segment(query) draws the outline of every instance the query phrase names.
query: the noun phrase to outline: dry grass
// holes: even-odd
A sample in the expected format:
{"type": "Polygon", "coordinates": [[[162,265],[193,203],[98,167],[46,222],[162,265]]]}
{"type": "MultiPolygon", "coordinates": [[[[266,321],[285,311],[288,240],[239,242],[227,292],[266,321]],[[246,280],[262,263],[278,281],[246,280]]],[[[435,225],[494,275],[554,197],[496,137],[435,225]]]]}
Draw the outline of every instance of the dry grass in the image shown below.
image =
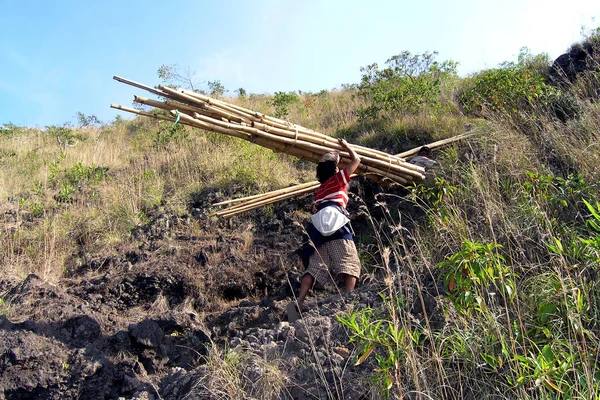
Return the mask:
{"type": "Polygon", "coordinates": [[[83,139],[74,141],[71,146],[59,146],[59,142],[45,131],[18,128],[14,134],[0,137],[2,154],[0,174],[3,220],[0,233],[3,244],[0,250],[0,270],[9,277],[22,278],[33,272],[55,283],[63,275],[64,267],[68,260],[78,254],[111,254],[119,243],[131,240],[131,232],[149,221],[151,215],[165,212],[180,215],[187,213],[197,194],[207,190],[221,191],[233,184],[243,189],[242,195],[279,188],[304,179],[303,167],[296,168],[294,159],[276,154],[251,144],[187,128],[182,136],[171,140],[160,136],[170,125],[147,119],[137,119],[99,128],[71,129],[71,133],[83,139]],[[95,167],[104,168],[102,179],[88,183],[80,169],[95,167]]]}
{"type": "Polygon", "coordinates": [[[479,139],[444,151],[438,158],[444,168],[441,175],[454,190],[437,203],[425,198],[413,198],[425,211],[425,218],[413,222],[411,232],[403,228],[396,209],[390,209],[382,221],[374,221],[373,231],[383,232],[378,254],[391,253],[389,257],[381,257],[382,268],[386,268],[386,259],[400,260],[395,284],[388,287],[388,298],[403,298],[407,303],[399,310],[392,306],[386,311],[390,317],[415,308],[421,310],[420,300],[431,294],[431,288],[425,289],[430,276],[436,281],[445,321],[442,329],[431,328],[427,312],[419,321],[407,315],[397,319],[397,328],[410,332],[419,331],[428,339],[418,345],[403,347],[404,359],[393,371],[396,380],[404,384],[391,390],[394,396],[403,397],[408,389],[415,398],[461,399],[466,398],[562,398],[560,391],[579,398],[595,398],[600,390],[594,353],[600,346],[600,339],[592,331],[598,307],[576,310],[571,302],[573,290],[581,294],[584,305],[598,301],[597,291],[585,277],[584,257],[575,263],[572,255],[551,255],[548,246],[560,239],[564,246],[585,227],[573,228],[577,221],[569,216],[580,203],[570,204],[563,209],[544,196],[532,195],[523,186],[531,180],[525,171],[536,171],[566,178],[567,174],[583,174],[592,202],[599,200],[598,171],[598,152],[591,151],[600,141],[597,106],[582,99],[582,113],[579,119],[563,123],[543,114],[536,117],[536,123],[523,128],[499,118],[482,127],[479,139]],[[434,266],[459,250],[463,240],[502,244],[501,254],[517,280],[517,299],[513,302],[491,298],[487,308],[468,316],[456,311],[446,288],[440,288],[442,270],[434,266]],[[531,366],[540,360],[542,349],[548,342],[556,356],[569,360],[569,375],[545,375],[531,366]],[[535,333],[543,324],[539,319],[541,304],[549,298],[559,307],[551,317],[554,321],[541,345],[535,333]],[[496,353],[496,365],[482,356],[496,353]]]}
{"type": "Polygon", "coordinates": [[[286,376],[279,367],[279,360],[267,360],[252,353],[250,349],[244,350],[240,348],[229,349],[211,343],[208,347],[208,354],[204,358],[206,363],[203,368],[203,372],[190,395],[219,399],[243,400],[250,396],[254,398],[271,400],[289,397],[285,395],[288,382],[286,376]]]}

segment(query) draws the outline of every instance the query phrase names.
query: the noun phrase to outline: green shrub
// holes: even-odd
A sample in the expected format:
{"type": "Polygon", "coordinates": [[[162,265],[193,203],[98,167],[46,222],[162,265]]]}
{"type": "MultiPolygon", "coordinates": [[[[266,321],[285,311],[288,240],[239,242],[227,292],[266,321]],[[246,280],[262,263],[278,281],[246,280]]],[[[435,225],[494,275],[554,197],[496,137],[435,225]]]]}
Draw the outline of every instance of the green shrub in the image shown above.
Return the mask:
{"type": "Polygon", "coordinates": [[[3,124],[0,128],[0,137],[13,137],[15,136],[22,131],[23,131],[23,128],[21,128],[11,123],[6,123],[8,124],[3,124]]]}
{"type": "Polygon", "coordinates": [[[217,81],[210,81],[206,84],[209,88],[210,92],[210,96],[214,97],[218,97],[222,96],[225,92],[225,88],[219,80],[215,80],[217,81]]]}
{"type": "Polygon", "coordinates": [[[411,346],[418,345],[424,336],[422,330],[416,327],[400,326],[397,316],[392,314],[403,311],[405,305],[401,298],[397,298],[390,306],[394,308],[388,315],[369,308],[354,311],[337,317],[338,321],[346,328],[351,342],[356,343],[358,348],[354,364],[359,365],[365,362],[373,353],[377,366],[371,380],[379,384],[385,399],[390,395],[390,390],[395,386],[402,387],[398,381],[401,363],[406,357],[405,353],[411,346]]]}
{"type": "Polygon", "coordinates": [[[496,294],[495,289],[509,301],[514,300],[516,293],[515,277],[510,268],[506,265],[504,257],[497,252],[502,246],[495,243],[484,244],[470,241],[465,239],[460,251],[448,257],[446,261],[440,263],[436,266],[443,270],[444,285],[449,289],[449,296],[454,302],[456,308],[459,312],[470,314],[472,310],[487,311],[488,307],[487,302],[491,295],[496,294]]]}
{"type": "Polygon", "coordinates": [[[189,139],[189,134],[187,130],[184,125],[180,124],[174,124],[176,125],[170,123],[166,124],[161,124],[160,129],[156,132],[153,143],[155,150],[163,150],[167,148],[169,144],[173,142],[177,143],[181,143],[189,139]]]}
{"type": "Polygon", "coordinates": [[[64,126],[60,127],[56,126],[46,126],[46,133],[47,135],[55,137],[60,148],[64,149],[68,146],[75,146],[78,142],[87,140],[86,136],[79,133],[74,132],[71,128],[64,126]]]}
{"type": "Polygon", "coordinates": [[[515,117],[524,111],[531,111],[537,105],[549,106],[558,95],[558,90],[546,83],[543,77],[523,65],[517,64],[508,64],[503,67],[483,71],[474,78],[471,88],[460,95],[460,101],[465,113],[477,116],[484,116],[486,111],[515,117]]]}

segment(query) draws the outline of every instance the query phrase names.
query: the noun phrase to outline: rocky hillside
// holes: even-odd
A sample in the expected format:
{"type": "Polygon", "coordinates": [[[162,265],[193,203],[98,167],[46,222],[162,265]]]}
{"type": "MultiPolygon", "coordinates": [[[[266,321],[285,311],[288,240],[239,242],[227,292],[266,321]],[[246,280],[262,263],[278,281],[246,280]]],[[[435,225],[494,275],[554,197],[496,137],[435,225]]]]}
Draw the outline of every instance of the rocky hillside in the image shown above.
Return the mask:
{"type": "Polygon", "coordinates": [[[235,100],[243,106],[284,117],[319,131],[393,153],[472,130],[476,136],[434,153],[440,164],[426,185],[384,189],[362,177],[352,184],[350,207],[363,274],[355,291],[346,295],[334,287],[317,288],[309,297],[302,319],[289,324],[284,309],[298,291],[303,268],[299,256],[311,196],[287,201],[227,219],[211,218],[212,203],[312,180],[314,165],[214,134],[146,119],[40,129],[3,124],[0,134],[0,399],[482,399],[597,398],[600,394],[600,288],[596,283],[600,257],[600,79],[597,32],[553,63],[543,55],[521,54],[518,61],[465,78],[457,77],[454,62],[431,63],[435,54],[393,56],[384,69],[372,64],[358,84],[333,92],[244,96],[235,100]],[[411,64],[413,75],[407,76],[402,67],[411,64]]]}

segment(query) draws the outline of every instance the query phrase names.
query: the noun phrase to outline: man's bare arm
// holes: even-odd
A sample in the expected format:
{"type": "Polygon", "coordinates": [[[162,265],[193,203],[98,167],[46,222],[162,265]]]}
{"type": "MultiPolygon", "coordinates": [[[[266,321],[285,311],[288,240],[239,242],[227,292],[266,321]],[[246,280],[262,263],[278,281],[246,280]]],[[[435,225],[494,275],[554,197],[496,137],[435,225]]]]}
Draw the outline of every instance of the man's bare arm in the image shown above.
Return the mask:
{"type": "Polygon", "coordinates": [[[358,167],[361,161],[360,157],[349,145],[345,139],[339,137],[338,141],[341,146],[349,153],[350,157],[350,162],[345,168],[348,173],[348,175],[352,175],[358,167]]]}

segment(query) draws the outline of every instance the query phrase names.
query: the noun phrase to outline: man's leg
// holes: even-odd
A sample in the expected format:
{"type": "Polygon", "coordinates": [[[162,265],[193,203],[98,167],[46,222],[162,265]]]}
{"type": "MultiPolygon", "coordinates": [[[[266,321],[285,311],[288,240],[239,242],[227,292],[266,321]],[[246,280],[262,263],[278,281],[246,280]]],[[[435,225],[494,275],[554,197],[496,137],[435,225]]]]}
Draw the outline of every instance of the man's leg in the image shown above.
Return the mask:
{"type": "Polygon", "coordinates": [[[345,291],[347,292],[351,292],[354,290],[357,279],[356,277],[348,274],[343,273],[339,275],[341,275],[343,279],[345,287],[345,291]]]}
{"type": "Polygon", "coordinates": [[[306,273],[303,277],[301,284],[301,286],[298,299],[298,307],[301,312],[302,310],[302,306],[304,302],[305,298],[309,291],[312,287],[314,282],[314,279],[312,275],[308,273],[306,273]]]}
{"type": "Polygon", "coordinates": [[[350,292],[354,290],[357,281],[361,271],[360,261],[356,247],[352,240],[345,239],[341,239],[330,242],[335,248],[333,251],[336,257],[333,257],[334,271],[336,271],[338,279],[342,281],[346,292],[350,292]]]}

